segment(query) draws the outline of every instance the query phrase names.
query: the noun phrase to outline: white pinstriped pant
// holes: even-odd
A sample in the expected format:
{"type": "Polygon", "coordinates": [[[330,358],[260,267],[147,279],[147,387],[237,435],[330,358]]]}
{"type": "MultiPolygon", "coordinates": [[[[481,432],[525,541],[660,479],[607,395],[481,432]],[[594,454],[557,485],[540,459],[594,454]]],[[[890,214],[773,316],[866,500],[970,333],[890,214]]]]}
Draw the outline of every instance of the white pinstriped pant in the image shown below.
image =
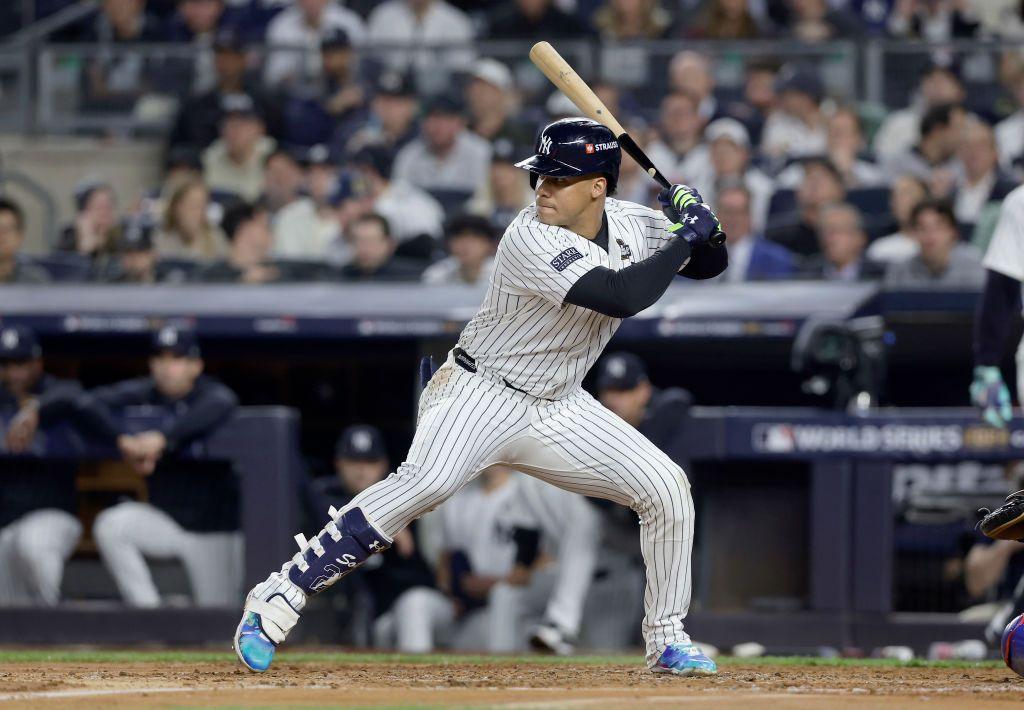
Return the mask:
{"type": "Polygon", "coordinates": [[[60,599],[60,588],[66,562],[73,552],[81,536],[82,526],[75,516],[63,510],[46,508],[30,512],[0,529],[0,606],[17,605],[56,605],[60,599]]]}
{"type": "Polygon", "coordinates": [[[691,594],[690,568],[693,530],[693,506],[688,482],[681,468],[637,431],[581,389],[557,401],[546,401],[510,389],[499,383],[457,367],[450,357],[428,384],[421,397],[417,429],[406,461],[394,473],[357,496],[347,507],[358,507],[390,537],[415,519],[439,505],[487,467],[504,466],[535,476],[569,491],[605,498],[630,507],[640,516],[641,547],[646,566],[645,617],[643,623],[648,663],[653,663],[668,643],[688,641],[683,625],[691,594]]]}

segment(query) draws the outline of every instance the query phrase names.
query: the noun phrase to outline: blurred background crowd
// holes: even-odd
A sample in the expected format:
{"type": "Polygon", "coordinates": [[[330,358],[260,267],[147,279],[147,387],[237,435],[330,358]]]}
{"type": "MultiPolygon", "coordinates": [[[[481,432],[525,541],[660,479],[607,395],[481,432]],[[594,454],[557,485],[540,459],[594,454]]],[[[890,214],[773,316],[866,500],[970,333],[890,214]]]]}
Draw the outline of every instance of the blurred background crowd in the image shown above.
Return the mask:
{"type": "MultiPolygon", "coordinates": [[[[523,68],[524,52],[487,56],[494,40],[558,39],[572,60],[575,43],[598,48],[586,78],[670,180],[696,186],[723,218],[734,259],[724,281],[777,279],[882,280],[890,284],[977,288],[984,277],[979,258],[994,228],[999,203],[1024,175],[1024,55],[1008,49],[980,57],[938,49],[897,58],[902,85],[886,86],[887,106],[860,101],[826,60],[842,42],[874,37],[908,40],[1011,39],[1022,34],[1022,10],[1012,3],[963,0],[654,0],[461,2],[410,0],[341,3],[334,0],[104,0],[47,39],[76,64],[74,87],[79,114],[132,116],[131,126],[77,128],[112,139],[159,135],[164,142],[162,179],[141,194],[119,195],[98,165],[82,171],[72,194],[50,195],[63,211],[73,205],[70,223],[45,236],[43,249],[22,249],[25,218],[16,202],[0,206],[0,281],[217,282],[420,280],[425,284],[485,283],[496,244],[509,220],[533,198],[525,177],[513,164],[531,153],[540,126],[577,110],[523,68]],[[686,47],[693,40],[743,41],[746,52],[722,58],[686,47]],[[811,51],[807,56],[778,55],[779,40],[811,51]]],[[[655,206],[656,186],[627,159],[617,196],[655,206]]],[[[71,2],[37,3],[36,13],[58,12],[71,2]]]]}

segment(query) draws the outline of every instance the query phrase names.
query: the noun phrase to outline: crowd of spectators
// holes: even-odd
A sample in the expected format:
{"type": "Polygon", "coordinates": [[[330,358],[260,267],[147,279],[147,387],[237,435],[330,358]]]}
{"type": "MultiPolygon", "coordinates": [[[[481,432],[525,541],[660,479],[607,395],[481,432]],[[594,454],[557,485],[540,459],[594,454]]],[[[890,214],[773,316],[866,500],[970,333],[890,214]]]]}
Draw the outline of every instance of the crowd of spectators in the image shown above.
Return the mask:
{"type": "MultiPolygon", "coordinates": [[[[485,283],[497,241],[510,220],[533,199],[527,178],[513,163],[532,153],[534,136],[543,123],[578,111],[558,93],[542,93],[513,65],[477,52],[476,39],[788,39],[811,43],[868,35],[928,39],[1017,36],[1020,12],[999,17],[978,0],[863,2],[836,0],[514,1],[503,2],[272,0],[103,0],[97,13],[57,38],[108,48],[85,63],[83,109],[138,107],[152,90],[175,94],[162,182],[137,203],[125,204],[95,166],[74,191],[75,218],[54,241],[55,255],[35,258],[19,254],[25,224],[17,204],[0,203],[0,281],[90,280],[105,282],[225,282],[421,280],[426,284],[485,283]],[[143,41],[188,44],[190,53],[161,61],[120,46],[143,41]]],[[[1000,100],[976,107],[954,58],[936,52],[920,70],[914,92],[881,119],[829,92],[818,65],[755,56],[745,61],[740,88],[716,86],[715,64],[705,53],[686,49],[644,64],[642,87],[629,80],[626,54],[604,62],[594,88],[671,181],[695,185],[723,218],[734,265],[720,281],[797,278],[972,286],[982,283],[981,253],[993,228],[998,204],[1024,175],[1024,61],[1008,52],[1002,59],[1000,100]],[[927,235],[951,217],[955,241],[927,235]]],[[[618,197],[656,206],[656,186],[628,158],[623,161],[618,197]]]]}

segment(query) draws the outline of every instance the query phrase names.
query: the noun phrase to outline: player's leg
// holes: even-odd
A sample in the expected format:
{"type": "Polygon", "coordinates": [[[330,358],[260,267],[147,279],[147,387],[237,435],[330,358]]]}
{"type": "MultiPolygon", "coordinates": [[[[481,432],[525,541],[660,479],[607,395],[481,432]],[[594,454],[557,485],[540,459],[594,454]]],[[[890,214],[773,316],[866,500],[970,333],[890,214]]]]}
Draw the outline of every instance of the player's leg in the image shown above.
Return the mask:
{"type": "Polygon", "coordinates": [[[641,523],[641,549],[645,561],[647,582],[643,628],[647,649],[647,661],[652,670],[685,674],[714,673],[714,664],[693,647],[682,625],[689,607],[691,590],[690,570],[693,530],[693,505],[688,482],[681,468],[637,431],[581,390],[565,401],[542,408],[531,430],[533,435],[514,462],[532,466],[521,469],[570,491],[606,498],[629,506],[639,515],[641,523]]]}
{"type": "Polygon", "coordinates": [[[96,518],[92,532],[101,559],[114,580],[125,603],[134,607],[157,607],[160,603],[160,596],[145,558],[170,559],[181,557],[188,545],[189,535],[176,521],[163,511],[147,503],[128,501],[103,510],[96,518]]]}
{"type": "Polygon", "coordinates": [[[54,509],[41,509],[27,514],[18,521],[13,541],[14,553],[18,560],[17,565],[24,577],[24,583],[30,591],[33,602],[50,606],[56,605],[60,598],[60,588],[66,562],[73,552],[82,534],[82,526],[77,518],[64,510],[54,509]]]}
{"type": "Polygon", "coordinates": [[[556,584],[559,573],[559,565],[556,560],[538,569],[533,571],[528,582],[522,585],[515,585],[508,582],[499,582],[493,586],[488,597],[487,613],[488,619],[487,650],[496,653],[505,653],[526,650],[526,630],[535,625],[542,617],[556,584]]]}
{"type": "Polygon", "coordinates": [[[188,532],[190,541],[181,554],[182,562],[187,572],[196,606],[206,607],[215,606],[229,606],[237,603],[240,597],[244,557],[244,540],[240,532],[218,532],[202,533],[188,532]]]}
{"type": "Polygon", "coordinates": [[[395,533],[454,494],[483,468],[481,463],[523,432],[528,423],[527,407],[521,397],[510,397],[505,389],[448,364],[439,369],[421,397],[419,422],[407,459],[393,474],[359,494],[341,511],[330,510],[330,521],[313,539],[300,541],[300,552],[249,593],[235,640],[236,653],[251,670],[266,670],[273,656],[275,646],[282,641],[297,622],[307,596],[324,590],[362,563],[372,554],[388,548],[395,533]]]}
{"type": "Polygon", "coordinates": [[[403,653],[429,653],[436,648],[436,638],[455,623],[456,614],[453,602],[438,590],[426,587],[416,587],[406,591],[395,601],[392,611],[394,627],[395,649],[403,653]]]}

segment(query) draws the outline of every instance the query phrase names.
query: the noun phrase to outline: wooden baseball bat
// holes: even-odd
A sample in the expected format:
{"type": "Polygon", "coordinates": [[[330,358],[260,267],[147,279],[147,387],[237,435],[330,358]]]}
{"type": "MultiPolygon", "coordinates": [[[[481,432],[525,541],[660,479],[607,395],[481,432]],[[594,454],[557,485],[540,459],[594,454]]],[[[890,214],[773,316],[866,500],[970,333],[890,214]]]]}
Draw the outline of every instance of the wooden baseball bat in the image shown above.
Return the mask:
{"type": "MultiPolygon", "coordinates": [[[[665,189],[671,189],[671,184],[591,89],[548,41],[542,41],[533,45],[529,53],[530,59],[551,82],[570,99],[583,114],[609,128],[617,138],[620,148],[632,157],[643,169],[646,173],[665,189]]],[[[726,235],[720,229],[711,238],[711,243],[717,246],[725,242],[726,235]]]]}

